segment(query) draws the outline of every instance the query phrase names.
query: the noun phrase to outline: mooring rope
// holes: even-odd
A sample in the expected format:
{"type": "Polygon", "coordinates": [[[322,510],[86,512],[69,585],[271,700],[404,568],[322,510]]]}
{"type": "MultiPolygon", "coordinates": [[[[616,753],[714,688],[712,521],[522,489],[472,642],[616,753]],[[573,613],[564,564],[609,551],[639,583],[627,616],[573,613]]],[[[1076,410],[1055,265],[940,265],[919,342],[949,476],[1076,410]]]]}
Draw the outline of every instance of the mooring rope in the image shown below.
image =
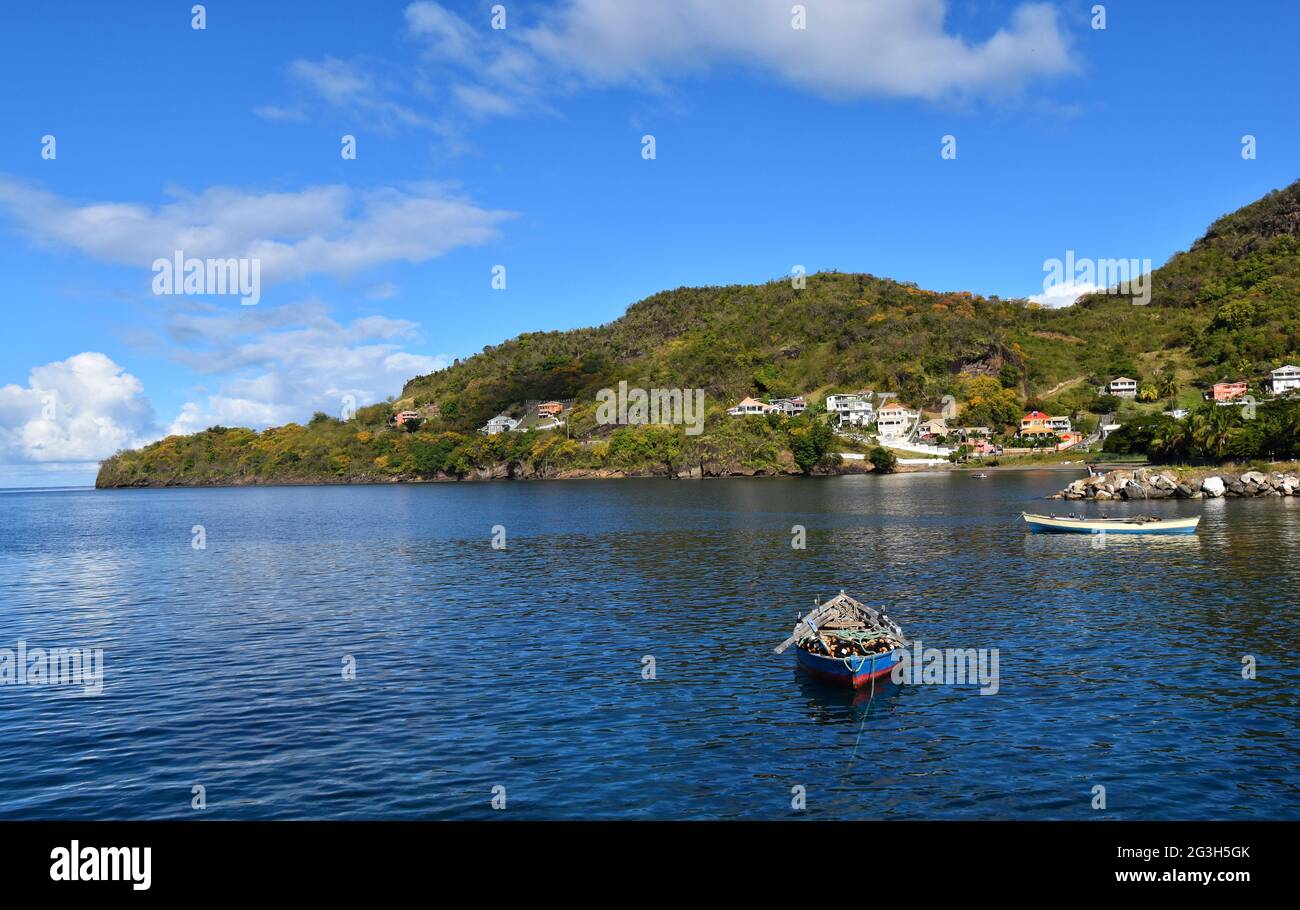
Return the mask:
{"type": "Polygon", "coordinates": [[[870,715],[870,708],[874,704],[875,684],[875,678],[874,674],[871,678],[871,691],[869,696],[867,708],[864,711],[863,717],[848,766],[846,768],[846,775],[848,770],[856,760],[861,738],[865,729],[866,722],[870,715]]]}
{"type": "Polygon", "coordinates": [[[871,715],[876,689],[875,675],[871,679],[871,687],[867,705],[864,710],[862,719],[851,756],[838,781],[839,785],[843,784],[857,759],[857,753],[866,724],[871,715]]]}

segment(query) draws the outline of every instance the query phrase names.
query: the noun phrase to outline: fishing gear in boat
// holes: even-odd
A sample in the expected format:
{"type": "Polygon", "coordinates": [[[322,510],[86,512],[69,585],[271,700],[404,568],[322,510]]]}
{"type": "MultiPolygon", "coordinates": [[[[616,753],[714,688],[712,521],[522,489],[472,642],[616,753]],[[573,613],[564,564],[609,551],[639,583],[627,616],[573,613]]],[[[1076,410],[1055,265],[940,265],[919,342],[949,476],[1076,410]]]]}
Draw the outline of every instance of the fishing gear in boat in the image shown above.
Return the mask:
{"type": "Polygon", "coordinates": [[[795,645],[808,653],[827,655],[828,654],[837,658],[865,656],[892,651],[899,643],[890,636],[874,630],[839,630],[833,633],[807,636],[795,645]]]}

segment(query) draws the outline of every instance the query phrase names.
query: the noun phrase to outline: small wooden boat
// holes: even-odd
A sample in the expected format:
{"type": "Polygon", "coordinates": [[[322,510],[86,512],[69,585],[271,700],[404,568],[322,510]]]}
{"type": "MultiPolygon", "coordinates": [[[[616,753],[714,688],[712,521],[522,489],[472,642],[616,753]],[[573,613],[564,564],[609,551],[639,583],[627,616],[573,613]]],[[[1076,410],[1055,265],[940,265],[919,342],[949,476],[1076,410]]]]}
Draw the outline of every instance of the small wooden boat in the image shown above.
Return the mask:
{"type": "Polygon", "coordinates": [[[809,674],[829,682],[858,688],[874,684],[881,677],[888,675],[899,661],[898,651],[908,643],[899,626],[885,614],[863,604],[842,592],[801,618],[790,637],[775,649],[778,655],[794,644],[798,668],[809,674]]]}
{"type": "Polygon", "coordinates": [[[1167,519],[1153,516],[1136,516],[1121,518],[1085,518],[1073,516],[1061,517],[1021,512],[1023,517],[1031,532],[1100,534],[1189,535],[1196,532],[1201,517],[1167,519]]]}

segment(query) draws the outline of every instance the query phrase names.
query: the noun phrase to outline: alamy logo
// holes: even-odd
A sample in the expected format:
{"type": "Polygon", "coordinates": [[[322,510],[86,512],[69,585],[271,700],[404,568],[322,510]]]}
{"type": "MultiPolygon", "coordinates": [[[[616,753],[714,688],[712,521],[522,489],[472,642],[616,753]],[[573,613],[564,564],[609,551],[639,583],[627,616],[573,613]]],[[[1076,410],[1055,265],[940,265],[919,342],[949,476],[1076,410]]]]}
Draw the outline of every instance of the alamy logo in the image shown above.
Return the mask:
{"type": "Polygon", "coordinates": [[[151,883],[151,847],[81,847],[78,840],[72,840],[69,847],[58,847],[51,851],[50,879],[56,881],[130,881],[134,890],[141,891],[150,889],[151,883]]]}
{"type": "Polygon", "coordinates": [[[183,251],[177,249],[171,259],[161,258],[154,260],[152,267],[154,274],[152,288],[154,295],[240,295],[242,305],[256,305],[260,300],[260,259],[247,257],[220,259],[185,258],[183,251]]]}
{"type": "Polygon", "coordinates": [[[1096,260],[1076,257],[1075,251],[1067,249],[1065,259],[1052,258],[1044,261],[1043,269],[1046,274],[1043,284],[1044,294],[1050,294],[1054,288],[1079,288],[1079,294],[1093,292],[1133,297],[1136,305],[1147,305],[1151,298],[1150,274],[1152,266],[1151,259],[1106,259],[1096,260]]]}
{"type": "Polygon", "coordinates": [[[0,648],[0,685],[27,685],[34,686],[81,685],[86,696],[102,694],[104,665],[102,648],[28,648],[26,640],[19,640],[16,649],[0,648]]]}
{"type": "Polygon", "coordinates": [[[898,660],[891,672],[892,682],[913,685],[961,685],[979,683],[981,695],[996,695],[1000,687],[998,649],[953,649],[923,648],[921,640],[915,640],[910,651],[905,648],[898,650],[898,660]]]}
{"type": "Polygon", "coordinates": [[[607,388],[597,391],[596,422],[601,425],[686,424],[685,435],[698,435],[703,431],[705,398],[704,389],[656,389],[628,388],[627,381],[620,381],[617,390],[607,388]]]}

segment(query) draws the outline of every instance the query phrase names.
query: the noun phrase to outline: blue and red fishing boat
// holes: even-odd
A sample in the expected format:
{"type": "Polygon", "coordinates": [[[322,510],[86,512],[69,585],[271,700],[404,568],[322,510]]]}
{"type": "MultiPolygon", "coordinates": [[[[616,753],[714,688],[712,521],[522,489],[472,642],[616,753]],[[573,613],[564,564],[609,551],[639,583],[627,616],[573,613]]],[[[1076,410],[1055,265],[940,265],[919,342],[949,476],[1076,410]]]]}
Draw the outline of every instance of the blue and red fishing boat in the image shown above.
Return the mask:
{"type": "Polygon", "coordinates": [[[818,603],[815,609],[800,619],[791,636],[775,649],[778,654],[794,645],[798,668],[824,681],[856,688],[877,684],[890,674],[899,660],[899,650],[908,643],[899,626],[885,614],[863,604],[842,592],[824,604],[818,603]]]}
{"type": "Polygon", "coordinates": [[[890,674],[898,659],[896,650],[864,656],[848,656],[841,658],[809,652],[803,649],[796,649],[796,659],[799,667],[811,675],[828,682],[860,688],[869,685],[873,681],[890,674]]]}

